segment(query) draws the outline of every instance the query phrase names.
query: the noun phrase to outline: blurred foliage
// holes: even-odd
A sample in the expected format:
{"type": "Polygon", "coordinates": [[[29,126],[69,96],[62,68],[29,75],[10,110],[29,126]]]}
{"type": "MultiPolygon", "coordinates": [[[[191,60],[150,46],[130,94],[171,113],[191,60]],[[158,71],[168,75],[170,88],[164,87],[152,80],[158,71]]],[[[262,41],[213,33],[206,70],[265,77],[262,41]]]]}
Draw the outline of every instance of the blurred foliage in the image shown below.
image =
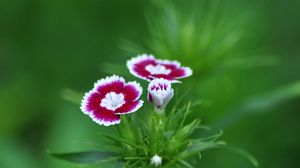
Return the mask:
{"type": "MultiPolygon", "coordinates": [[[[103,167],[103,163],[110,163],[113,165],[123,165],[120,167],[153,167],[150,162],[149,162],[154,155],[158,155],[162,157],[163,162],[160,167],[187,167],[192,168],[196,166],[189,163],[185,160],[194,156],[201,156],[201,153],[210,149],[221,148],[227,144],[219,139],[223,132],[205,136],[198,134],[198,136],[192,136],[196,131],[199,132],[207,131],[207,127],[201,125],[199,119],[195,119],[191,121],[186,121],[187,116],[192,115],[196,112],[193,108],[200,104],[190,102],[181,107],[177,107],[181,99],[180,97],[168,113],[161,112],[159,113],[152,110],[152,107],[146,105],[139,113],[135,113],[128,116],[122,116],[122,122],[115,126],[109,127],[111,133],[100,133],[101,137],[108,140],[106,146],[108,151],[97,151],[65,153],[54,153],[50,152],[50,155],[63,160],[84,165],[96,164],[103,167]]],[[[257,167],[258,165],[257,161],[250,155],[243,151],[234,149],[245,156],[257,167]]],[[[234,148],[226,147],[227,148],[233,149],[234,148]]]]}
{"type": "Polygon", "coordinates": [[[167,0],[163,1],[153,0],[146,13],[147,22],[149,31],[149,38],[144,41],[144,45],[137,44],[128,40],[123,40],[121,46],[127,51],[133,54],[137,52],[143,52],[148,51],[158,56],[169,59],[179,59],[193,68],[195,77],[200,77],[211,71],[223,71],[232,68],[246,68],[267,65],[273,65],[278,62],[276,57],[260,53],[259,55],[254,43],[257,38],[253,38],[258,32],[252,24],[263,22],[258,16],[257,10],[249,10],[248,7],[241,11],[239,6],[244,4],[236,3],[228,5],[225,1],[217,0],[210,1],[208,0],[197,1],[197,0],[187,2],[180,0],[167,0]]]}
{"type": "MultiPolygon", "coordinates": [[[[70,88],[83,92],[97,79],[109,73],[122,73],[130,78],[125,71],[126,67],[121,63],[128,58],[144,52],[152,53],[160,58],[177,59],[187,66],[192,66],[195,71],[194,77],[184,80],[185,84],[184,88],[191,88],[190,98],[204,99],[207,105],[199,107],[199,116],[205,124],[213,124],[250,102],[264,103],[274,102],[276,108],[260,108],[259,110],[266,113],[252,113],[227,126],[224,132],[224,139],[231,144],[244,148],[254,155],[262,167],[280,168],[285,167],[299,167],[299,147],[300,137],[297,133],[300,126],[299,117],[299,97],[277,104],[278,93],[287,91],[292,94],[279,94],[279,98],[298,93],[290,88],[295,81],[299,81],[300,43],[299,1],[261,0],[248,1],[244,0],[218,0],[206,1],[200,0],[132,1],[110,0],[112,1],[78,0],[70,1],[56,0],[1,0],[0,5],[0,154],[0,168],[31,168],[40,167],[73,168],[74,165],[50,158],[46,153],[47,148],[57,152],[105,149],[105,141],[97,133],[101,128],[82,115],[77,105],[70,104],[61,99],[63,88],[70,88]]],[[[218,150],[209,152],[198,162],[192,159],[188,162],[204,167],[251,167],[242,157],[218,150]]],[[[185,89],[176,88],[177,95],[185,92],[185,89]]],[[[100,131],[109,131],[102,127],[100,131]]]]}

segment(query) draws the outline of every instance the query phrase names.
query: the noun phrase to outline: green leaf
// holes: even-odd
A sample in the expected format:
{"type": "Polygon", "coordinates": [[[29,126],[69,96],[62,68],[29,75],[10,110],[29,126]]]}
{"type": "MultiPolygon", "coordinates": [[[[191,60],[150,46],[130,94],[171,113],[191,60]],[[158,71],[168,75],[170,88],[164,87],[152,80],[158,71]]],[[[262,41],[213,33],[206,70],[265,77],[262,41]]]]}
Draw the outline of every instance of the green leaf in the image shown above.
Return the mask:
{"type": "Polygon", "coordinates": [[[116,162],[113,166],[113,168],[124,168],[125,163],[123,162],[116,162]]]}
{"type": "MultiPolygon", "coordinates": [[[[223,135],[223,131],[221,130],[220,129],[219,133],[214,134],[210,136],[202,137],[204,138],[199,138],[196,140],[201,141],[208,141],[212,142],[217,140],[218,139],[223,135]]],[[[195,130],[196,134],[197,134],[197,133],[195,130]]]]}
{"type": "Polygon", "coordinates": [[[171,138],[166,147],[166,152],[170,152],[170,153],[174,151],[179,150],[182,146],[186,146],[187,144],[187,143],[186,139],[193,133],[195,129],[199,126],[200,122],[199,120],[195,119],[194,121],[189,124],[184,126],[184,127],[179,129],[174,136],[174,137],[171,138]]]}
{"type": "Polygon", "coordinates": [[[254,165],[252,166],[259,167],[259,163],[258,162],[254,157],[255,156],[253,156],[246,151],[242,149],[236,147],[228,146],[223,146],[225,147],[221,147],[223,148],[237,153],[243,156],[244,157],[254,165]]]}
{"type": "Polygon", "coordinates": [[[193,144],[187,149],[187,153],[188,155],[202,152],[203,151],[214,148],[218,148],[219,147],[224,146],[227,144],[223,141],[209,142],[197,141],[199,142],[197,142],[193,144]]]}
{"type": "Polygon", "coordinates": [[[107,152],[93,151],[89,151],[87,152],[83,152],[65,153],[48,153],[52,156],[56,158],[71,162],[76,163],[85,164],[89,164],[97,162],[109,161],[113,159],[116,159],[117,154],[112,152],[107,152]]]}
{"type": "Polygon", "coordinates": [[[254,96],[246,101],[236,108],[230,111],[233,111],[226,116],[218,121],[214,124],[213,128],[218,129],[223,128],[232,124],[233,124],[238,121],[245,116],[249,114],[262,112],[270,109],[275,107],[281,103],[285,102],[286,101],[300,96],[300,81],[297,82],[289,85],[288,85],[260,95],[254,96]]]}
{"type": "Polygon", "coordinates": [[[178,130],[174,137],[177,141],[182,141],[184,140],[193,133],[195,129],[199,126],[200,122],[197,118],[196,120],[192,121],[190,124],[186,125],[178,130]]]}
{"type": "Polygon", "coordinates": [[[194,168],[194,166],[193,166],[187,162],[183,160],[180,160],[178,161],[186,167],[189,168],[194,168]]]}
{"type": "Polygon", "coordinates": [[[81,99],[82,99],[84,94],[68,88],[64,88],[63,90],[62,88],[61,94],[62,98],[74,104],[79,105],[80,105],[81,99]]]}
{"type": "Polygon", "coordinates": [[[181,120],[180,126],[182,127],[186,119],[187,115],[188,115],[190,110],[191,103],[190,101],[187,105],[187,108],[184,114],[182,121],[181,120]]]}

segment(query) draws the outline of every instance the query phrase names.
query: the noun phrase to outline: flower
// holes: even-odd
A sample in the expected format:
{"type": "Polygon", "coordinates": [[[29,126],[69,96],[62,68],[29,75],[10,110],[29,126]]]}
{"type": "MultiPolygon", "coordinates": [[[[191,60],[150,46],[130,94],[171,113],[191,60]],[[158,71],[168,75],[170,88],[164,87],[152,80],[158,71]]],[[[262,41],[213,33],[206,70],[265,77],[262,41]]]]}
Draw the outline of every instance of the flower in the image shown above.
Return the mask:
{"type": "Polygon", "coordinates": [[[152,164],[156,167],[160,166],[162,163],[162,158],[156,154],[151,158],[151,164],[152,164]]]}
{"type": "Polygon", "coordinates": [[[120,120],[120,115],[131,113],[137,111],[143,104],[143,100],[138,100],[142,93],[142,89],[140,85],[136,82],[131,82],[125,83],[125,80],[121,77],[115,75],[108,77],[98,80],[94,85],[93,89],[86,93],[81,103],[81,110],[92,118],[92,120],[101,125],[108,126],[120,123],[121,119],[120,120]]]}
{"type": "Polygon", "coordinates": [[[134,76],[150,81],[156,78],[163,78],[168,80],[172,82],[178,82],[177,79],[179,79],[187,77],[192,75],[192,70],[188,67],[181,67],[180,63],[176,61],[164,60],[157,59],[152,55],[142,54],[127,61],[127,66],[129,70],[134,76]]]}
{"type": "Polygon", "coordinates": [[[148,86],[148,95],[147,97],[149,102],[153,103],[155,108],[155,111],[159,112],[163,112],[165,108],[168,103],[172,98],[174,94],[174,90],[171,88],[171,84],[168,80],[161,78],[157,79],[155,79],[150,82],[148,86]]]}

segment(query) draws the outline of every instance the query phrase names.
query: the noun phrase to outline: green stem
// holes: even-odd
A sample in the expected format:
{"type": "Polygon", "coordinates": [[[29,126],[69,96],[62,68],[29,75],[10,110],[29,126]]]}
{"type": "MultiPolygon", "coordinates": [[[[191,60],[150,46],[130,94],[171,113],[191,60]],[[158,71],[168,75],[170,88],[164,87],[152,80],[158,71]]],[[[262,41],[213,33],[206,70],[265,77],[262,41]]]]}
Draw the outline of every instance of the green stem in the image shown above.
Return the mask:
{"type": "Polygon", "coordinates": [[[165,114],[164,112],[160,113],[154,112],[153,118],[154,122],[153,121],[154,126],[153,129],[154,127],[155,137],[155,150],[156,154],[158,154],[162,151],[164,143],[164,130],[165,118],[165,114]]]}

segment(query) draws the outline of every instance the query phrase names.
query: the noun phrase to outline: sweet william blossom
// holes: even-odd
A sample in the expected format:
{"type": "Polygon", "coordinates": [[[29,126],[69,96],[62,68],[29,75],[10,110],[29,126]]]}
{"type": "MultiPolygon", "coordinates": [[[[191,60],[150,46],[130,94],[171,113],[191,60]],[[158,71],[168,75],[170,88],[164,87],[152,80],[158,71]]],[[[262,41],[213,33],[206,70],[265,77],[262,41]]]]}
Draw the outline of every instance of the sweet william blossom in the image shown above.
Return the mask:
{"type": "Polygon", "coordinates": [[[155,79],[150,82],[148,86],[148,95],[147,97],[149,102],[153,103],[156,112],[164,112],[166,106],[172,98],[174,94],[174,90],[172,89],[171,84],[168,80],[161,78],[157,79],[155,79]]]}
{"type": "Polygon", "coordinates": [[[143,105],[143,101],[139,99],[142,93],[142,89],[140,85],[136,82],[131,82],[125,83],[125,80],[121,77],[115,75],[108,77],[99,80],[94,84],[94,88],[85,94],[81,104],[81,109],[85,114],[89,115],[92,120],[97,123],[101,125],[108,126],[120,123],[121,122],[120,115],[131,113],[136,111],[143,105]]]}
{"type": "Polygon", "coordinates": [[[192,75],[192,70],[188,67],[182,67],[178,61],[163,60],[157,59],[152,55],[142,54],[127,61],[127,66],[131,74],[135,76],[145,80],[150,81],[157,78],[162,78],[170,81],[171,82],[179,82],[178,79],[184,78],[192,75]]]}

